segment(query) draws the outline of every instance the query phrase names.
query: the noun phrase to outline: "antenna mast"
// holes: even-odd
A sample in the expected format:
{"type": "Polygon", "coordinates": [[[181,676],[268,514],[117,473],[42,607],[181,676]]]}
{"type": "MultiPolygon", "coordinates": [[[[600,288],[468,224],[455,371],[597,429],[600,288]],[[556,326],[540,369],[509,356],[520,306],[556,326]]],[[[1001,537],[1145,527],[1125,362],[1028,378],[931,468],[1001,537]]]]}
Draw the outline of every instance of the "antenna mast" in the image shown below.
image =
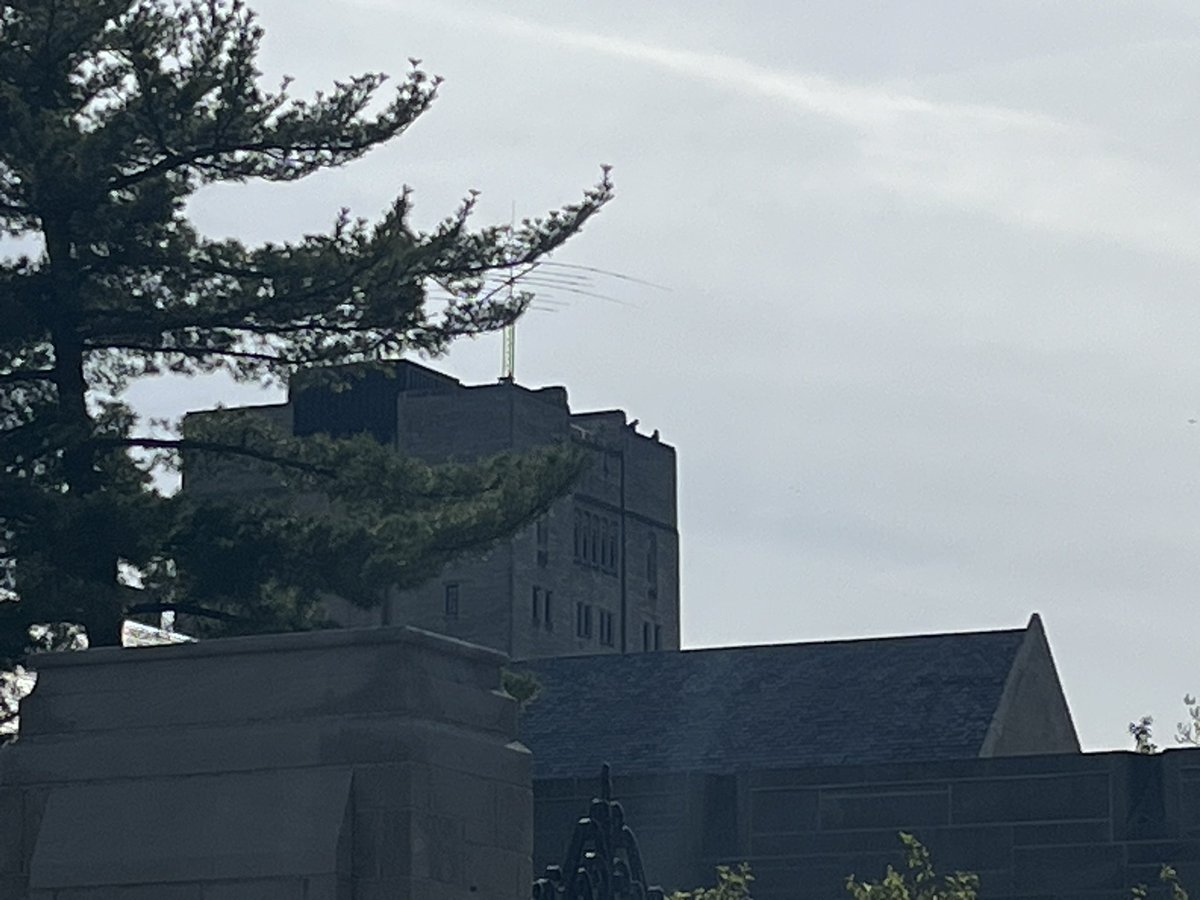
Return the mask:
{"type": "Polygon", "coordinates": [[[515,323],[510,323],[503,328],[503,354],[502,361],[503,373],[500,380],[512,382],[515,380],[515,323]]]}
{"type": "MultiPolygon", "coordinates": [[[[515,346],[516,338],[514,321],[504,326],[502,333],[503,338],[502,357],[502,368],[501,381],[515,382],[515,346]]],[[[510,260],[508,280],[508,290],[510,304],[514,297],[516,277],[510,253],[510,260]]],[[[510,242],[515,228],[515,202],[513,200],[510,223],[510,242]]]]}

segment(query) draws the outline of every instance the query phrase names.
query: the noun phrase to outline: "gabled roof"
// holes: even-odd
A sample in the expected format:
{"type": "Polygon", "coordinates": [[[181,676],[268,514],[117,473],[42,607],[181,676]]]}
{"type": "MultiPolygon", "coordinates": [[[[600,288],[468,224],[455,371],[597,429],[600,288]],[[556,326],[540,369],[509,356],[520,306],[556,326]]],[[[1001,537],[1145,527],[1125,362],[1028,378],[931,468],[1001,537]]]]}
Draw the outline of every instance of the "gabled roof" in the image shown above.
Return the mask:
{"type": "Polygon", "coordinates": [[[533,751],[535,779],[590,776],[606,761],[620,774],[660,772],[726,772],[751,769],[970,758],[980,755],[1023,645],[1032,631],[1045,647],[1036,615],[1025,629],[617,655],[540,659],[519,664],[542,682],[541,694],[522,712],[521,739],[533,751]]]}

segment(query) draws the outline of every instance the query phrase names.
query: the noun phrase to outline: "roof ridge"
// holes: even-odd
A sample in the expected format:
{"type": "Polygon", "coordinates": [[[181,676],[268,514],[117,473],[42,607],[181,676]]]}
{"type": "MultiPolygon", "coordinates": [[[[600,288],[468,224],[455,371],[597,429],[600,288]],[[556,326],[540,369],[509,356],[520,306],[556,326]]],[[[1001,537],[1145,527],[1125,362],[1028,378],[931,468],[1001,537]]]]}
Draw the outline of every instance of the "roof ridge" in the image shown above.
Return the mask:
{"type": "Polygon", "coordinates": [[[788,647],[902,641],[921,640],[940,638],[957,638],[995,636],[1024,634],[1028,629],[1028,625],[1016,628],[998,629],[983,629],[956,631],[925,632],[906,634],[867,636],[789,641],[769,643],[740,644],[682,648],[679,652],[692,653],[721,650],[731,650],[776,647],[788,647]]]}
{"type": "Polygon", "coordinates": [[[657,651],[653,653],[599,654],[591,653],[518,659],[512,660],[516,664],[541,665],[557,660],[592,660],[616,658],[676,658],[682,654],[695,655],[707,653],[841,645],[858,644],[914,642],[927,640],[953,638],[976,638],[1025,635],[1031,626],[1027,625],[1019,628],[932,632],[908,634],[820,639],[696,647],[686,647],[679,650],[657,651]]]}

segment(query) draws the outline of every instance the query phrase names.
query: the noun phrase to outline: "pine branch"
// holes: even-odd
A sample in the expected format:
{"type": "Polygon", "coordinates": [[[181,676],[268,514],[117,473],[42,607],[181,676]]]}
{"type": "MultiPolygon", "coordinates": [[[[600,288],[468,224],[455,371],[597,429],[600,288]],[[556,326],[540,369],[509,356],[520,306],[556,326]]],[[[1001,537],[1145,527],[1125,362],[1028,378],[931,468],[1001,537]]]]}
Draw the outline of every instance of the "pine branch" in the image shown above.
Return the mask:
{"type": "Polygon", "coordinates": [[[346,144],[343,148],[332,144],[327,145],[317,144],[306,146],[288,142],[250,142],[197,147],[187,152],[169,154],[153,164],[109,181],[109,189],[113,191],[125,190],[143,181],[193,165],[201,166],[203,160],[210,157],[214,159],[208,166],[220,170],[220,165],[215,160],[221,156],[240,153],[254,153],[315,152],[338,150],[345,152],[367,149],[378,141],[365,140],[359,145],[346,144]]]}
{"type": "Polygon", "coordinates": [[[85,342],[84,349],[89,352],[99,352],[107,350],[121,350],[151,354],[175,354],[203,359],[216,356],[265,362],[282,365],[302,365],[313,360],[301,359],[293,359],[273,354],[206,347],[159,346],[154,345],[104,341],[106,342],[85,342]]]}
{"type": "Polygon", "coordinates": [[[177,452],[200,452],[243,457],[323,477],[334,477],[337,471],[332,468],[276,454],[244,445],[191,439],[162,439],[136,436],[115,438],[97,437],[90,442],[96,447],[155,449],[177,452]]]}
{"type": "Polygon", "coordinates": [[[0,373],[0,384],[28,381],[51,381],[55,376],[54,370],[18,370],[16,371],[0,373]]]}

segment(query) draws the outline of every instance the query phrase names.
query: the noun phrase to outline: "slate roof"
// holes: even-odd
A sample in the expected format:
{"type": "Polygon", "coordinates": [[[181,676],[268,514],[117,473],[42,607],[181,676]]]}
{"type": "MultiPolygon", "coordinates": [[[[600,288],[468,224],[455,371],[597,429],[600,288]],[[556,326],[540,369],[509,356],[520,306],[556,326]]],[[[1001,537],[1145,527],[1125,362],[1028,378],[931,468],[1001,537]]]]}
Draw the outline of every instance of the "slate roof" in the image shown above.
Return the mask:
{"type": "Polygon", "coordinates": [[[632,654],[539,659],[513,665],[534,672],[543,685],[540,695],[521,713],[521,739],[533,752],[534,778],[591,777],[605,761],[619,774],[679,772],[730,772],[744,769],[952,759],[978,756],[1026,629],[632,654]]]}

